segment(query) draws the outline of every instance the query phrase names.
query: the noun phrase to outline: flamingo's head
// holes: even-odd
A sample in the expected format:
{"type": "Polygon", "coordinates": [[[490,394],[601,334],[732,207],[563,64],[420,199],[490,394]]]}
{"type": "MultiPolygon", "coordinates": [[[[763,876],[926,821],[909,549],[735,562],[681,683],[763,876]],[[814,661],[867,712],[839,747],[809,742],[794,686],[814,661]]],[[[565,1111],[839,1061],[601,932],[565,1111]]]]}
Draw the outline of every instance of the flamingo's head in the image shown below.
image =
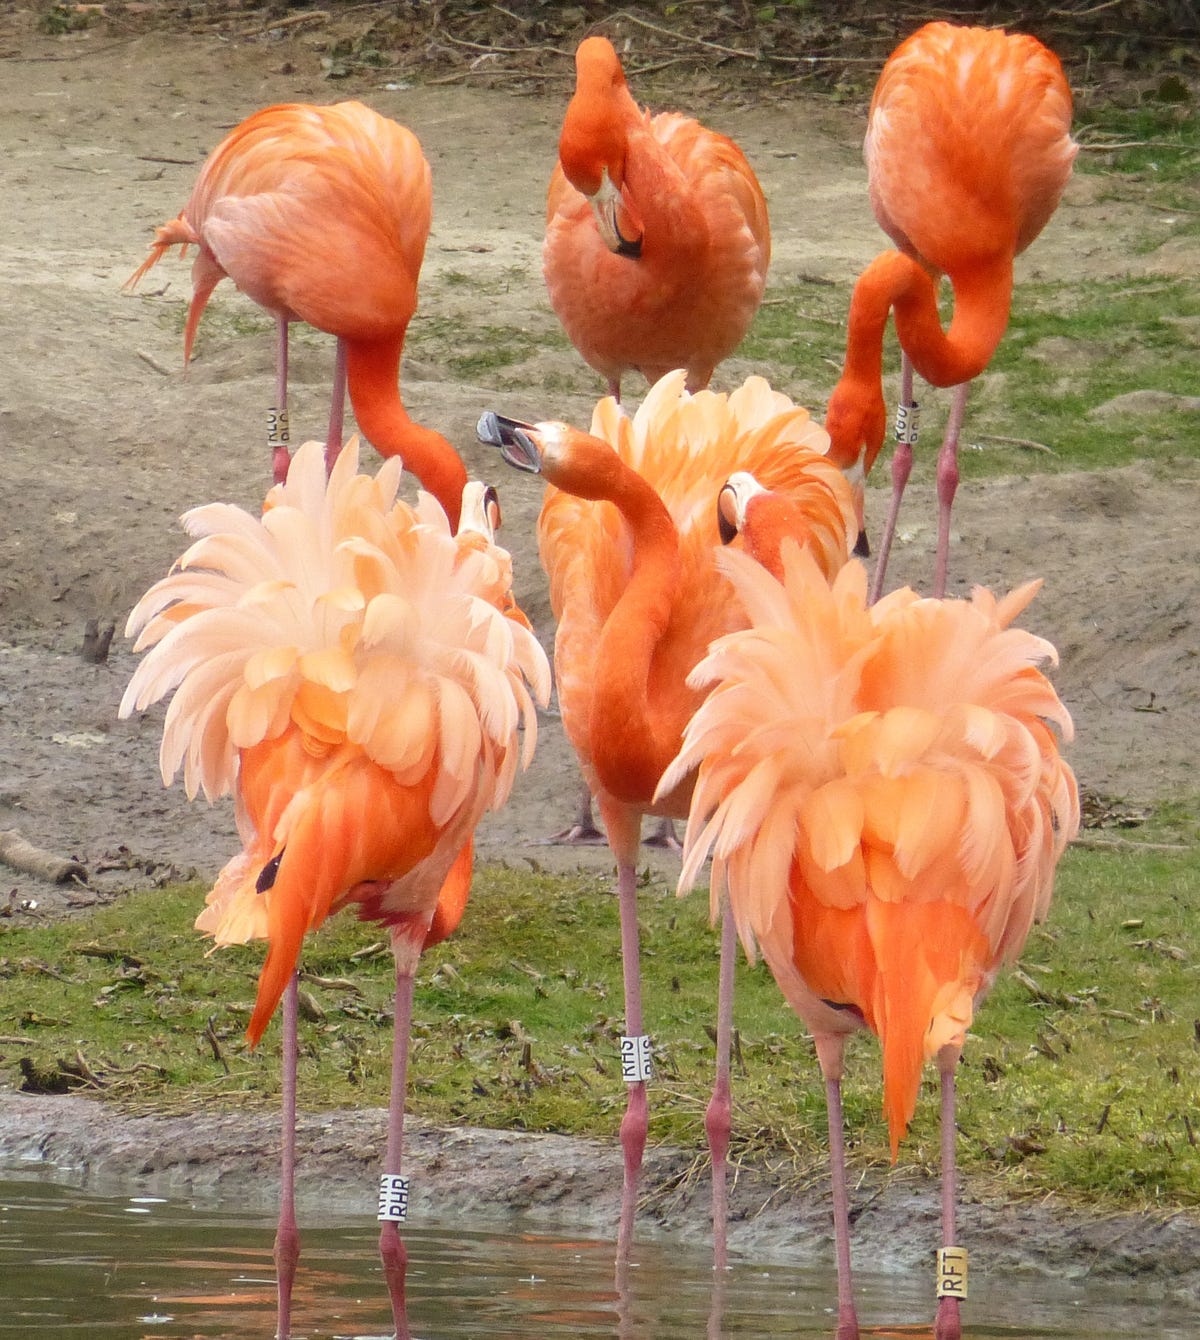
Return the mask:
{"type": "Polygon", "coordinates": [[[744,529],[748,507],[753,499],[768,492],[748,471],[738,471],[731,475],[718,493],[717,504],[718,531],[722,544],[730,545],[744,529]]]}
{"type": "Polygon", "coordinates": [[[828,457],[841,468],[852,488],[859,531],[854,553],[865,558],[870,552],[865,530],[865,479],[880,452],[886,431],[887,413],[881,390],[877,384],[865,389],[844,376],[831,395],[826,412],[825,427],[830,439],[828,457]]]}
{"type": "Polygon", "coordinates": [[[607,39],[595,36],[582,42],[576,53],[577,84],[575,93],[568,105],[559,139],[559,160],[565,177],[590,202],[602,240],[613,252],[635,258],[641,254],[643,229],[641,219],[626,186],[627,135],[630,115],[638,116],[616,51],[607,39]]]}
{"type": "Polygon", "coordinates": [[[498,447],[506,463],[523,472],[541,475],[549,483],[583,499],[600,500],[611,496],[614,477],[622,468],[616,451],[605,441],[560,422],[526,423],[486,411],[477,424],[477,434],[481,443],[498,447]]]}
{"type": "Polygon", "coordinates": [[[494,543],[502,521],[498,493],[495,487],[476,480],[470,480],[463,490],[458,534],[471,533],[481,535],[490,543],[494,543]]]}

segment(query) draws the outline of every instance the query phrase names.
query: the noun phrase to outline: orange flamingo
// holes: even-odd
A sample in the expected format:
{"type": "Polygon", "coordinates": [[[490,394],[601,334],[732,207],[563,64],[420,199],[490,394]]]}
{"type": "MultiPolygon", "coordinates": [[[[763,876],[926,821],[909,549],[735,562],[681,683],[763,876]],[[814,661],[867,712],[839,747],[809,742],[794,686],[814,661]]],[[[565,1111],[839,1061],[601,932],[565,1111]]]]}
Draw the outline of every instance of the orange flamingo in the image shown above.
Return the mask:
{"type": "Polygon", "coordinates": [[[904,360],[892,498],[880,546],[873,595],[881,592],[901,497],[911,469],[915,426],[912,399],[912,368],[933,385],[956,387],[937,467],[939,518],[933,594],[944,594],[948,564],[950,511],[958,481],[957,448],[970,382],[986,368],[1006,328],[1011,303],[1014,258],[1031,244],[1054,212],[1069,177],[1077,149],[1069,134],[1073,101],[1058,58],[1033,37],[937,22],[924,26],[901,44],[887,61],[872,97],[865,147],[871,203],[878,222],[900,249],[879,255],[857,280],[851,304],[844,370],[826,411],[831,456],[848,471],[858,491],[861,524],[862,482],[882,446],[886,414],[881,385],[882,345],[889,309],[893,309],[904,360]],[[948,275],[954,291],[954,316],[943,332],[936,302],[940,274],[948,275]]]}
{"type": "MultiPolygon", "coordinates": [[[[304,935],[344,905],[390,928],[396,967],[395,1042],[385,1175],[387,1188],[400,1176],[408,1037],[414,970],[423,946],[452,932],[465,904],[472,864],[471,834],[482,813],[505,802],[520,758],[527,764],[536,740],[536,718],[526,684],[545,702],[549,689],[549,664],[524,619],[512,606],[509,556],[489,541],[487,495],[467,493],[470,515],[482,516],[483,535],[452,536],[442,507],[427,497],[415,509],[397,500],[401,462],[387,461],[375,479],[358,474],[358,441],[351,439],[326,481],[321,443],[302,446],[260,520],[226,504],[197,508],[183,519],[195,542],[168,576],[155,584],[132,611],[127,630],[147,652],[122,697],[121,716],[142,710],[173,690],[159,755],[165,784],[182,768],[188,795],[235,793],[243,848],[223,870],[196,925],[222,944],[264,937],[269,943],[247,1036],[256,1045],[294,974],[304,935]]],[[[284,1195],[276,1253],[280,1266],[280,1336],[289,1334],[290,1291],[298,1250],[290,1188],[295,1136],[284,1121],[284,1195]]],[[[398,1334],[405,1337],[404,1254],[394,1219],[385,1219],[380,1245],[398,1334]]]]}
{"type": "MultiPolygon", "coordinates": [[[[691,888],[712,851],[711,897],[726,900],[749,955],[758,943],[786,998],[811,1030],[826,1085],[839,1289],[837,1340],[858,1340],[852,1292],[840,1090],[844,1038],[867,1027],[882,1039],[885,1109],[894,1157],[915,1107],[924,1061],[936,1057],[942,1083],[943,1234],[946,1249],[956,1247],[954,1072],[975,1006],[1048,908],[1056,863],[1079,826],[1078,792],[1049,723],[1071,739],[1071,719],[1038,665],[1057,658],[1050,643],[1010,626],[1041,585],[1033,581],[1001,599],[978,587],[969,600],[920,599],[906,587],[869,606],[865,568],[852,560],[830,586],[809,556],[784,543],[782,582],[745,555],[726,551],[719,562],[745,606],[751,627],[717,640],[689,680],[695,691],[709,690],[660,786],[664,793],[695,777],[680,890],[691,888]]],[[[958,1255],[943,1255],[935,1333],[939,1340],[960,1336],[958,1255]]]]}
{"type": "MultiPolygon", "coordinates": [[[[214,287],[226,276],[275,317],[279,328],[277,407],[286,416],[287,326],[301,320],[338,338],[338,366],[328,447],[330,463],[341,443],[342,372],[360,430],[383,456],[399,455],[456,525],[466,472],[454,448],[439,434],[411,421],[397,388],[405,332],[416,308],[418,278],[431,219],[430,170],[413,133],[355,101],[327,106],[285,104],[262,109],[239,124],[211,153],[180,216],[158,229],[149,256],[128,282],[132,286],[174,245],[198,247],[184,341],[185,361],[189,358],[200,318],[214,287]]],[[[275,442],[274,467],[277,482],[287,475],[287,445],[275,442]]]]}
{"type": "Polygon", "coordinates": [[[639,108],[629,92],[619,58],[607,38],[590,37],[576,51],[577,83],[560,134],[559,158],[549,186],[543,264],[550,301],[571,340],[588,364],[606,379],[609,393],[619,401],[622,374],[637,369],[651,383],[678,367],[687,369],[689,391],[706,387],[717,364],[739,345],[761,303],[771,251],[766,201],[748,161],[733,141],[676,112],[652,116],[639,108]]]}
{"type": "MultiPolygon", "coordinates": [[[[757,376],[729,395],[704,391],[689,396],[682,369],[657,382],[631,421],[612,397],[597,404],[589,436],[558,422],[528,426],[487,414],[480,423],[480,438],[502,448],[510,465],[541,474],[550,485],[539,521],[539,541],[556,617],[555,666],[564,727],[600,809],[617,864],[626,1011],[626,1050],[645,1061],[624,1071],[631,1088],[621,1133],[626,1165],[618,1258],[627,1256],[647,1124],[647,1043],[643,1033],[636,910],[636,863],[642,815],[686,816],[691,780],[682,776],[670,791],[655,793],[700,697],[685,681],[712,639],[744,623],[744,616],[713,560],[719,537],[713,500],[733,469],[744,466],[772,488],[793,496],[806,511],[809,546],[830,574],[845,561],[853,529],[853,500],[841,472],[825,457],[826,434],[799,408],[757,376]]],[[[719,1260],[724,1256],[724,1168],[729,1129],[728,1023],[732,1009],[732,933],[723,942],[719,1014],[718,1079],[705,1121],[714,1161],[714,1234],[719,1260]]]]}

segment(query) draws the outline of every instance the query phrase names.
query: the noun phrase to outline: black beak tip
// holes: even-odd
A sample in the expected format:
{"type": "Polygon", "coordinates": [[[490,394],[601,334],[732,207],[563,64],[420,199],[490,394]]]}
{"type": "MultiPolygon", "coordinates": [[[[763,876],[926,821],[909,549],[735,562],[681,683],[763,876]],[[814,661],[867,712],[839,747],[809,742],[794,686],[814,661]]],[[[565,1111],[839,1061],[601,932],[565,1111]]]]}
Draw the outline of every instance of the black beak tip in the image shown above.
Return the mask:
{"type": "Polygon", "coordinates": [[[865,530],[859,532],[853,550],[854,557],[866,558],[870,557],[871,552],[869,542],[865,530]]]}
{"type": "Polygon", "coordinates": [[[492,411],[484,411],[479,418],[476,429],[477,437],[481,443],[497,447],[502,446],[503,442],[498,415],[492,411]]]}

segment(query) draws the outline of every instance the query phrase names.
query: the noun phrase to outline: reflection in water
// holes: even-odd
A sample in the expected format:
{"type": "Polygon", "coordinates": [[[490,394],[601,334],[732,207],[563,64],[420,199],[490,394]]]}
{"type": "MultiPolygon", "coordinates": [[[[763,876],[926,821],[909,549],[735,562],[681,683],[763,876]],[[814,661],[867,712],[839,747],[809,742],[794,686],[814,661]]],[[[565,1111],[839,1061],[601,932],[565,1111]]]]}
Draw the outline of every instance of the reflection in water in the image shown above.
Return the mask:
{"type": "MultiPolygon", "coordinates": [[[[75,1340],[84,1335],[136,1340],[239,1340],[273,1335],[275,1310],[271,1214],[235,1213],[227,1207],[147,1197],[109,1198],[30,1176],[0,1173],[0,1339],[75,1340]]],[[[593,1336],[619,1340],[686,1340],[784,1336],[830,1340],[836,1287],[833,1270],[817,1272],[736,1261],[716,1288],[706,1252],[664,1241],[638,1242],[634,1262],[614,1279],[614,1242],[515,1232],[468,1232],[444,1223],[407,1227],[409,1322],[418,1340],[548,1340],[593,1336]]],[[[1195,1340],[1195,1319],[1183,1307],[1129,1307],[1127,1291],[1008,1274],[974,1287],[965,1330],[970,1340],[1123,1340],[1128,1334],[1153,1335],[1156,1340],[1195,1340]]],[[[377,1229],[368,1212],[361,1221],[303,1222],[304,1250],[294,1296],[294,1334],[307,1340],[390,1336],[391,1318],[376,1248],[377,1229]]],[[[868,1336],[928,1336],[932,1304],[919,1279],[864,1273],[859,1282],[860,1317],[868,1336]]]]}

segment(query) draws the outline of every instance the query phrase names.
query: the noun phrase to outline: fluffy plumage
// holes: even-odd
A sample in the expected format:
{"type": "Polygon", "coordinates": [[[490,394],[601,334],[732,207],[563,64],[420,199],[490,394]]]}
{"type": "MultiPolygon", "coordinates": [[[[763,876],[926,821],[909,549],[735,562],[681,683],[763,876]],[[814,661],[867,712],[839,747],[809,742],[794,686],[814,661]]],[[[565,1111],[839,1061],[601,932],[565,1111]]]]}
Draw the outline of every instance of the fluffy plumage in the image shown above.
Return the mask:
{"type": "Polygon", "coordinates": [[[697,769],[680,888],[691,887],[711,852],[713,909],[725,889],[747,952],[759,944],[787,997],[821,1041],[867,1026],[880,1035],[884,1056],[884,1100],[894,1151],[913,1112],[923,1063],[946,1045],[961,1045],[975,1005],[1048,907],[1056,862],[1079,825],[1078,795],[1072,772],[1060,756],[1051,723],[1069,740],[1071,719],[1038,665],[1058,659],[1050,643],[1011,626],[1040,585],[1029,583],[1001,599],[978,587],[969,600],[922,600],[906,588],[868,608],[864,568],[852,561],[829,586],[809,557],[790,548],[782,584],[742,554],[727,552],[719,562],[745,605],[751,627],[717,640],[690,680],[708,696],[689,724],[679,756],[662,780],[663,791],[697,769]]]}
{"type": "Polygon", "coordinates": [[[320,444],[300,448],[287,481],[273,489],[261,519],[225,503],[196,508],[183,521],[194,542],[171,571],[138,602],[126,626],[139,651],[149,649],[122,697],[123,717],[175,691],[167,713],[159,759],[165,785],[182,769],[188,795],[236,793],[244,849],[224,870],[200,925],[222,942],[267,934],[270,945],[249,1034],[260,1037],[296,961],[303,935],[344,903],[365,900],[370,915],[392,926],[409,918],[425,936],[443,883],[483,811],[504,804],[520,758],[528,763],[536,738],[536,719],[527,684],[543,702],[550,688],[547,660],[525,624],[498,609],[512,581],[504,551],[453,537],[443,510],[427,498],[415,509],[396,499],[401,462],[389,460],[374,478],[359,474],[356,441],[340,454],[327,483],[320,444]]]}

